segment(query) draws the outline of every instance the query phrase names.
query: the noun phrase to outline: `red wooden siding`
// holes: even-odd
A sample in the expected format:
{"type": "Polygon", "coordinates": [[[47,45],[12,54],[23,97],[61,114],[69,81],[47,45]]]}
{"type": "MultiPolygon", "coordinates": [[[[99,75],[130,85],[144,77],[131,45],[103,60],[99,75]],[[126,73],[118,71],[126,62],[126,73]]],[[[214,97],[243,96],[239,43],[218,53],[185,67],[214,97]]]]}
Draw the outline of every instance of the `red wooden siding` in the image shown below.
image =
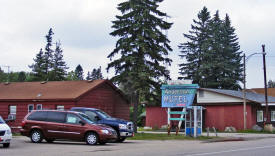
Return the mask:
{"type": "MultiPolygon", "coordinates": [[[[228,105],[222,104],[224,105],[206,106],[202,106],[205,108],[204,113],[203,121],[204,123],[203,128],[208,127],[213,127],[217,128],[221,131],[224,131],[225,127],[230,126],[232,126],[239,130],[244,128],[243,127],[243,105],[228,105]]],[[[146,126],[153,127],[160,127],[167,124],[167,113],[165,109],[166,108],[156,107],[147,107],[146,110],[146,126]]],[[[251,130],[252,126],[256,124],[256,111],[260,109],[264,110],[262,106],[262,108],[258,106],[254,106],[248,104],[247,107],[247,128],[251,130]]]]}
{"type": "Polygon", "coordinates": [[[163,125],[167,125],[167,113],[165,108],[157,107],[146,107],[146,126],[152,127],[156,127],[160,128],[163,125]]]}
{"type": "Polygon", "coordinates": [[[88,93],[80,99],[77,102],[76,106],[81,107],[85,107],[96,108],[100,109],[104,111],[110,115],[115,117],[124,119],[128,120],[129,118],[129,104],[127,104],[126,100],[122,98],[122,96],[117,92],[108,84],[104,84],[102,85],[101,85],[95,89],[94,89],[88,93]]]}

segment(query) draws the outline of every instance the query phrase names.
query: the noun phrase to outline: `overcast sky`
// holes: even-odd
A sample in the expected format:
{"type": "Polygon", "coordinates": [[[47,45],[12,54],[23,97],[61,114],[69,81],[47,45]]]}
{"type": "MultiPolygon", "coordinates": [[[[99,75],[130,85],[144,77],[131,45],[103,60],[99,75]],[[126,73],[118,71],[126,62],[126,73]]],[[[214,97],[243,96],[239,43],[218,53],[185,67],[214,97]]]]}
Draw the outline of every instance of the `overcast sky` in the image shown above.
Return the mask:
{"type": "MultiPolygon", "coordinates": [[[[110,61],[106,56],[115,48],[116,39],[109,35],[111,31],[111,21],[115,20],[115,15],[121,14],[116,7],[122,0],[23,0],[0,0],[0,67],[6,71],[8,69],[4,66],[10,66],[10,71],[31,71],[27,66],[33,63],[33,59],[38,52],[40,48],[44,48],[46,43],[45,36],[50,28],[53,28],[54,34],[54,41],[60,40],[62,44],[64,58],[71,72],[79,63],[84,69],[85,73],[102,65],[103,75],[106,78],[112,78],[112,73],[107,74],[105,69],[110,61]]],[[[275,4],[275,0],[181,0],[165,0],[160,6],[160,10],[166,13],[172,17],[168,21],[174,23],[172,27],[168,32],[168,38],[170,39],[173,50],[169,56],[174,61],[170,68],[171,72],[171,77],[176,80],[178,76],[178,64],[183,61],[178,57],[179,53],[178,45],[185,41],[182,34],[188,32],[193,19],[197,17],[197,13],[205,6],[208,8],[212,16],[218,9],[222,19],[228,13],[238,36],[241,49],[247,55],[262,51],[261,47],[262,43],[266,45],[267,59],[267,80],[271,79],[275,80],[275,34],[274,30],[275,20],[274,16],[275,4]]],[[[255,55],[248,60],[247,67],[247,84],[248,88],[259,88],[264,87],[262,55],[255,55]]]]}

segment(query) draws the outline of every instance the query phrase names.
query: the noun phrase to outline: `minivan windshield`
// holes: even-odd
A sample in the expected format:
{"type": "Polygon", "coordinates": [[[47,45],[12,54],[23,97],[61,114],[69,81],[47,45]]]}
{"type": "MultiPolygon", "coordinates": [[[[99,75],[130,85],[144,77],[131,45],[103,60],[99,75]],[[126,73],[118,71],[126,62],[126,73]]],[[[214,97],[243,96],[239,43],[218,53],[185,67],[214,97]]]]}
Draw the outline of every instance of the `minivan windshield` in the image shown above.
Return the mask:
{"type": "Polygon", "coordinates": [[[94,123],[86,114],[80,113],[79,114],[82,118],[83,119],[90,124],[94,124],[94,123]]]}
{"type": "Polygon", "coordinates": [[[4,124],[5,122],[0,115],[0,124],[4,124]]]}
{"type": "Polygon", "coordinates": [[[100,110],[97,110],[98,115],[99,114],[104,118],[113,118],[111,116],[104,112],[100,110]]]}

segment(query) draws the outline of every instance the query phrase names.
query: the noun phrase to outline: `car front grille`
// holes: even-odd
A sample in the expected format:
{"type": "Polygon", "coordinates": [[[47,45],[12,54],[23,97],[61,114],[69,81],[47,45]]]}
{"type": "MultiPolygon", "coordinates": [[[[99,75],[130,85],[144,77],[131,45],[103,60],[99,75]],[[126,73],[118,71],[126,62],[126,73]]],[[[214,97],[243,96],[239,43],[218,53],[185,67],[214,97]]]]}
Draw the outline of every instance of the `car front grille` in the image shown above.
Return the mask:
{"type": "Polygon", "coordinates": [[[6,131],[0,131],[0,136],[4,136],[6,131]]]}

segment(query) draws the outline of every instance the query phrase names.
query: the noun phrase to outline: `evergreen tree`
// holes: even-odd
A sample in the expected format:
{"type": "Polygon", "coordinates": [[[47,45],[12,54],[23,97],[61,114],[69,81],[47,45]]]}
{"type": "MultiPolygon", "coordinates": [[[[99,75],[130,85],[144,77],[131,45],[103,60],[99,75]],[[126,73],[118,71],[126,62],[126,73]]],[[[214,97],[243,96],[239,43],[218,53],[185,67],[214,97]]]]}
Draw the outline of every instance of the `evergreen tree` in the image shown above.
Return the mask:
{"type": "Polygon", "coordinates": [[[24,71],[20,71],[22,72],[19,72],[17,81],[20,82],[24,82],[26,79],[26,73],[24,71]]]}
{"type": "Polygon", "coordinates": [[[37,54],[35,59],[34,60],[33,58],[34,62],[32,65],[28,65],[30,66],[28,67],[32,69],[33,77],[33,81],[40,81],[45,80],[45,79],[47,75],[45,71],[43,70],[43,66],[45,61],[44,60],[43,54],[44,56],[44,54],[42,49],[41,48],[38,54],[37,54]]]}
{"type": "Polygon", "coordinates": [[[0,82],[5,82],[6,80],[6,75],[2,69],[1,68],[0,66],[0,82]]]}
{"type": "Polygon", "coordinates": [[[181,80],[183,78],[188,79],[192,79],[193,83],[200,84],[201,87],[204,87],[203,82],[204,75],[203,75],[202,71],[203,65],[202,67],[203,61],[203,53],[208,49],[210,45],[209,40],[210,36],[209,27],[209,23],[211,18],[208,9],[205,7],[197,14],[198,20],[193,20],[194,24],[191,25],[191,29],[188,34],[184,34],[184,37],[188,39],[188,41],[179,45],[179,47],[181,50],[182,55],[178,55],[182,58],[185,59],[184,63],[180,64],[180,71],[179,73],[184,77],[180,77],[181,80]]]}
{"type": "Polygon", "coordinates": [[[66,71],[68,68],[66,65],[65,61],[63,59],[63,50],[61,49],[61,45],[60,41],[58,42],[56,42],[56,46],[53,57],[52,64],[52,69],[50,76],[50,80],[55,81],[60,81],[65,80],[66,75],[66,71]]]}
{"type": "Polygon", "coordinates": [[[103,76],[101,70],[101,65],[98,69],[94,68],[91,73],[90,77],[90,81],[91,80],[103,79],[103,76]]]}
{"type": "Polygon", "coordinates": [[[213,18],[211,18],[208,12],[206,6],[198,14],[199,21],[198,22],[194,20],[195,25],[191,25],[192,31],[191,29],[190,34],[183,34],[189,40],[185,43],[182,43],[179,47],[181,50],[182,55],[179,56],[185,59],[187,63],[180,64],[180,74],[184,77],[182,78],[192,79],[194,83],[198,83],[200,87],[211,88],[234,89],[239,89],[240,87],[238,83],[242,80],[242,74],[241,74],[243,70],[241,62],[241,52],[239,51],[240,47],[238,41],[237,35],[235,34],[235,30],[232,26],[228,15],[227,14],[224,20],[220,19],[218,10],[215,14],[213,18]]]}
{"type": "Polygon", "coordinates": [[[76,67],[75,72],[75,73],[77,80],[83,80],[83,69],[80,64],[76,67]]]}
{"type": "Polygon", "coordinates": [[[114,31],[109,34],[115,37],[120,37],[117,42],[115,49],[107,56],[112,62],[108,64],[107,71],[114,67],[115,71],[115,75],[111,80],[118,84],[132,80],[132,87],[135,91],[132,93],[135,97],[134,108],[134,120],[135,126],[137,119],[137,105],[139,102],[140,98],[149,101],[154,101],[157,97],[153,92],[160,88],[160,79],[169,79],[169,72],[164,65],[171,65],[172,60],[164,56],[168,56],[168,52],[172,50],[169,44],[170,40],[161,32],[167,30],[173,25],[163,20],[168,15],[158,10],[158,4],[164,0],[129,0],[119,4],[118,7],[122,14],[121,16],[116,16],[116,20],[112,22],[114,31]],[[112,59],[115,55],[119,55],[121,57],[112,61],[112,59]]]}
{"type": "Polygon", "coordinates": [[[91,80],[91,75],[89,71],[88,72],[86,78],[86,80],[91,80]]]}
{"type": "Polygon", "coordinates": [[[70,72],[69,71],[66,77],[66,80],[71,81],[78,80],[78,77],[77,77],[75,72],[73,71],[70,72]]]}
{"type": "Polygon", "coordinates": [[[48,34],[45,36],[47,43],[45,47],[45,52],[43,56],[44,61],[43,68],[43,72],[46,73],[47,77],[47,81],[49,78],[49,73],[51,70],[53,66],[53,57],[52,42],[52,35],[54,34],[52,30],[52,28],[50,28],[48,34]]]}

